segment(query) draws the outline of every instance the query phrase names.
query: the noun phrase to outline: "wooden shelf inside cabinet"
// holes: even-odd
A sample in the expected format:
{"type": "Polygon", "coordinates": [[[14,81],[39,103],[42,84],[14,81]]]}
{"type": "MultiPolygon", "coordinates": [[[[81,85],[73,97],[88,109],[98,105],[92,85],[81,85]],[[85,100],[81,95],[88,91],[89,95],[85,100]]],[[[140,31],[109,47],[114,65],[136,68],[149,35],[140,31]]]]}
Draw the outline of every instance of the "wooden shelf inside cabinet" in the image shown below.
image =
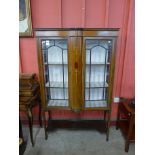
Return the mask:
{"type": "Polygon", "coordinates": [[[108,83],[100,82],[91,82],[89,85],[89,82],[85,82],[85,87],[88,88],[99,88],[108,87],[108,83]]]}
{"type": "Polygon", "coordinates": [[[88,108],[92,108],[103,107],[107,107],[107,101],[101,100],[86,100],[85,103],[85,107],[88,108]]]}
{"type": "Polygon", "coordinates": [[[105,117],[107,121],[107,140],[108,140],[110,120],[111,107],[113,86],[113,78],[115,62],[115,47],[118,34],[118,29],[87,29],[79,28],[61,29],[36,29],[37,44],[38,52],[38,59],[40,84],[41,96],[43,111],[48,111],[54,109],[62,110],[61,109],[71,110],[75,112],[78,112],[86,110],[101,110],[105,111],[105,117]]]}
{"type": "Polygon", "coordinates": [[[61,82],[53,81],[51,82],[47,82],[45,85],[45,87],[54,88],[64,88],[62,87],[67,88],[68,88],[68,82],[61,82]]]}
{"type": "Polygon", "coordinates": [[[63,100],[58,99],[52,100],[52,99],[48,101],[48,106],[51,107],[49,106],[58,107],[68,107],[68,99],[61,99],[63,100]]]}
{"type": "Polygon", "coordinates": [[[46,65],[69,65],[66,63],[62,63],[64,64],[60,63],[54,62],[56,63],[43,63],[46,65]]]}
{"type": "MultiPolygon", "coordinates": [[[[91,65],[110,65],[110,63],[106,63],[98,62],[92,62],[91,65]]],[[[90,63],[86,63],[86,65],[90,65],[90,63]]]]}

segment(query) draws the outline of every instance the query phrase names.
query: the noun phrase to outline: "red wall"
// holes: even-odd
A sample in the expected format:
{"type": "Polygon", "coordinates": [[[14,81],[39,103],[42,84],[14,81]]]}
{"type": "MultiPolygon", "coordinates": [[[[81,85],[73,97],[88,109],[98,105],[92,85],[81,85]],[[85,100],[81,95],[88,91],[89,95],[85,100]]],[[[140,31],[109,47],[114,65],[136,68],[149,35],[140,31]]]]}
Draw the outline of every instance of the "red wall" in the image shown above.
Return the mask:
{"type": "MultiPolygon", "coordinates": [[[[134,0],[31,0],[31,7],[33,28],[65,28],[78,27],[85,28],[83,27],[92,28],[120,28],[120,30],[117,45],[116,65],[115,70],[114,85],[113,96],[133,97],[135,92],[134,90],[135,82],[134,78],[135,72],[134,66],[135,60],[134,41],[135,43],[134,32],[134,0]]],[[[20,50],[19,59],[20,57],[20,72],[31,73],[29,72],[34,72],[38,74],[36,39],[34,34],[34,38],[20,38],[19,48],[20,50]]],[[[70,112],[60,111],[53,112],[53,117],[65,118],[72,117],[77,117],[74,113],[70,112]]],[[[103,112],[94,111],[92,112],[81,112],[82,117],[94,118],[99,118],[103,117],[103,112]]],[[[115,119],[117,111],[117,104],[113,102],[112,107],[112,118],[115,119]]],[[[33,114],[37,114],[37,109],[35,109],[33,114]]]]}

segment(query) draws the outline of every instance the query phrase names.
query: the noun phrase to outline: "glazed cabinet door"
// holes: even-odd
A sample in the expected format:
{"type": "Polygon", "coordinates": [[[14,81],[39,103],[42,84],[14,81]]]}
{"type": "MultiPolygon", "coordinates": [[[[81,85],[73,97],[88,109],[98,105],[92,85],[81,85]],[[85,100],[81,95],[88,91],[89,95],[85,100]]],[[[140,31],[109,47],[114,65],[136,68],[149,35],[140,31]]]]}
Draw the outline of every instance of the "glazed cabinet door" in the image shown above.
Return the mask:
{"type": "Polygon", "coordinates": [[[70,91],[71,71],[71,67],[70,69],[71,63],[71,53],[70,38],[66,37],[49,37],[45,38],[39,38],[39,44],[40,48],[38,56],[39,56],[39,67],[41,83],[42,100],[44,105],[43,106],[48,108],[52,107],[53,108],[69,108],[71,104],[71,100],[72,96],[70,91]]]}
{"type": "Polygon", "coordinates": [[[69,109],[76,111],[81,110],[82,106],[81,90],[82,88],[82,76],[81,71],[82,73],[81,60],[81,45],[82,41],[81,37],[73,36],[70,36],[66,37],[43,37],[38,38],[38,54],[40,79],[41,93],[42,103],[44,108],[69,109]]]}
{"type": "Polygon", "coordinates": [[[112,78],[113,74],[112,69],[114,56],[113,54],[114,48],[113,50],[114,41],[112,38],[98,37],[84,37],[83,42],[83,85],[82,89],[83,95],[83,109],[107,109],[111,106],[108,104],[112,101],[110,101],[112,93],[112,78]]]}

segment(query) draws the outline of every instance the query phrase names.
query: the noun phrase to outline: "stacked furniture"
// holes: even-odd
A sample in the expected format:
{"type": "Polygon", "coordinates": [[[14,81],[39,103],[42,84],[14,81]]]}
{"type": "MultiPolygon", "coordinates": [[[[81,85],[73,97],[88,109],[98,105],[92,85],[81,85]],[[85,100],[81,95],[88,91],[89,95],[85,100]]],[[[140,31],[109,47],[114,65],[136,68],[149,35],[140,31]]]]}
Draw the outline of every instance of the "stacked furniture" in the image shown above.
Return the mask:
{"type": "Polygon", "coordinates": [[[129,99],[121,98],[121,102],[119,103],[117,119],[116,129],[120,128],[125,138],[125,151],[128,152],[130,143],[135,141],[135,99],[129,99]]]}

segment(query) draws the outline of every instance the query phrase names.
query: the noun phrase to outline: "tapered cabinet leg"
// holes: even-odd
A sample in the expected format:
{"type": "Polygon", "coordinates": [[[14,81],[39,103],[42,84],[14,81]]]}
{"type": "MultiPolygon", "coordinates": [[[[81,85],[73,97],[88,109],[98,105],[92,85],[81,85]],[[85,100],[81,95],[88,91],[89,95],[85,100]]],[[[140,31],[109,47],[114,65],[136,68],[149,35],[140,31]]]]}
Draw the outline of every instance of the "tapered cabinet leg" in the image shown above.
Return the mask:
{"type": "Polygon", "coordinates": [[[41,103],[39,101],[39,123],[41,128],[42,126],[42,119],[41,114],[42,116],[41,111],[41,103]]]}
{"type": "Polygon", "coordinates": [[[50,122],[51,118],[51,111],[49,109],[48,114],[48,119],[50,122]]]}
{"type": "Polygon", "coordinates": [[[28,107],[27,114],[29,125],[30,136],[31,142],[33,147],[34,146],[33,133],[33,127],[32,129],[33,120],[32,113],[30,109],[28,107]]]}
{"type": "Polygon", "coordinates": [[[46,115],[46,111],[42,111],[42,115],[44,128],[45,133],[45,137],[46,141],[48,137],[47,128],[47,123],[45,113],[46,115]]]}
{"type": "Polygon", "coordinates": [[[110,140],[109,139],[109,136],[110,124],[111,112],[109,111],[107,111],[108,116],[107,121],[107,127],[106,131],[107,129],[106,134],[106,141],[110,140]]]}
{"type": "Polygon", "coordinates": [[[106,112],[108,111],[104,111],[104,123],[106,120],[106,112]]]}

